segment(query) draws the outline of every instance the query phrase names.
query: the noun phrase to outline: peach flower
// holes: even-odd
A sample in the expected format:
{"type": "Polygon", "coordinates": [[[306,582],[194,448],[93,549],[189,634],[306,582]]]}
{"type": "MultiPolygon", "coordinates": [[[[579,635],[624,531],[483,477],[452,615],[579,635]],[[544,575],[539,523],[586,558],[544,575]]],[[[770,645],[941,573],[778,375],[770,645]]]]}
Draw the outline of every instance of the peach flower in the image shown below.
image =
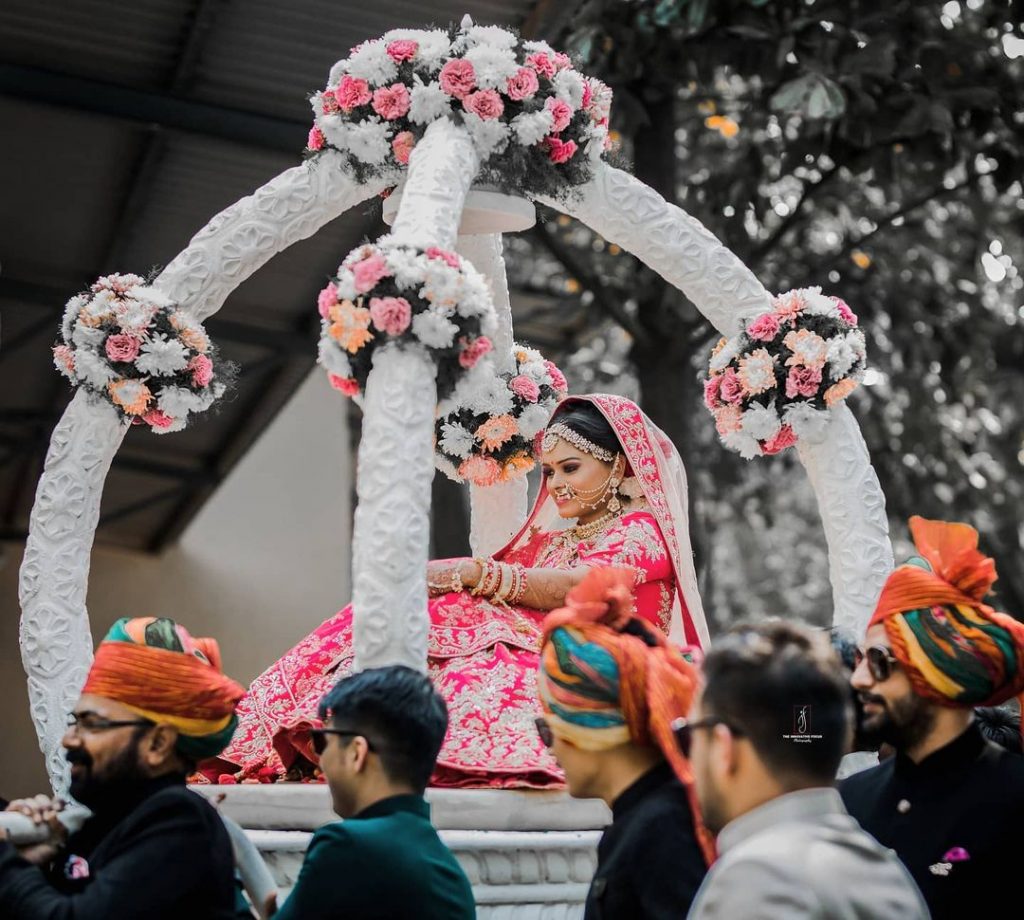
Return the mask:
{"type": "Polygon", "coordinates": [[[832,407],[836,403],[844,399],[857,388],[858,384],[853,378],[847,377],[827,389],[824,394],[824,399],[828,407],[832,407]]]}
{"type": "Polygon", "coordinates": [[[411,131],[404,131],[397,134],[392,141],[392,147],[396,160],[403,165],[408,164],[413,149],[415,145],[415,137],[411,131]]]}
{"type": "Polygon", "coordinates": [[[147,386],[138,380],[130,379],[122,379],[109,382],[107,388],[112,401],[128,415],[141,416],[147,411],[147,406],[152,400],[152,394],[147,386]]]}
{"type": "Polygon", "coordinates": [[[736,405],[728,405],[715,411],[714,414],[717,432],[723,436],[727,434],[740,431],[742,427],[742,409],[736,405]]]}
{"type": "Polygon", "coordinates": [[[502,469],[501,478],[502,481],[511,481],[520,478],[532,470],[535,465],[534,460],[525,454],[515,454],[506,461],[502,469]]]}
{"type": "Polygon", "coordinates": [[[760,348],[741,358],[739,362],[739,378],[747,394],[754,395],[764,392],[776,386],[774,357],[765,349],[760,348]]]}
{"type": "Polygon", "coordinates": [[[336,309],[337,320],[330,326],[328,331],[330,336],[344,349],[353,355],[374,338],[368,327],[371,321],[371,315],[369,310],[361,307],[356,307],[351,301],[345,300],[340,303],[336,309]]]}
{"type": "Polygon", "coordinates": [[[506,413],[502,415],[493,416],[479,426],[474,433],[475,437],[482,442],[482,446],[485,451],[494,451],[501,447],[518,433],[518,426],[514,418],[506,413]]]}
{"type": "Polygon", "coordinates": [[[799,365],[817,370],[823,369],[827,355],[827,342],[822,337],[807,329],[790,331],[784,338],[783,343],[793,353],[786,361],[786,366],[791,366],[799,365]]]}
{"type": "Polygon", "coordinates": [[[461,478],[481,486],[490,486],[499,480],[502,472],[502,466],[491,457],[471,456],[462,462],[458,469],[458,473],[461,478]]]}

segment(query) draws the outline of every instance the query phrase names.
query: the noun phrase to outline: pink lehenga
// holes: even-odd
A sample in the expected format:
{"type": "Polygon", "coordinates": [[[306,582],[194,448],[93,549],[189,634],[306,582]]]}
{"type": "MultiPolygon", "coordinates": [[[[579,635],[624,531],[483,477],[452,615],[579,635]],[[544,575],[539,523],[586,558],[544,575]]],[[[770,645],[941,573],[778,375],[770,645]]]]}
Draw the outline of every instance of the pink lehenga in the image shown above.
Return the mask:
{"type": "MultiPolygon", "coordinates": [[[[448,705],[450,725],[431,784],[450,787],[544,787],[562,784],[562,773],[535,733],[534,718],[539,714],[536,680],[542,621],[548,611],[519,606],[505,607],[462,590],[432,598],[429,603],[428,670],[448,705]]],[[[707,628],[697,588],[688,532],[685,471],[675,447],[635,404],[618,396],[594,395],[567,399],[589,401],[599,408],[615,430],[643,497],[636,499],[601,532],[583,541],[573,541],[543,487],[530,517],[515,538],[493,558],[532,567],[571,569],[578,566],[627,565],[637,569],[636,606],[638,614],[682,643],[703,647],[707,642],[707,628]]],[[[264,781],[313,777],[316,760],[308,730],[318,725],[317,706],[323,695],[354,666],[351,604],[316,629],[255,680],[238,708],[239,725],[231,744],[216,761],[202,765],[201,774],[210,782],[264,781]]]]}

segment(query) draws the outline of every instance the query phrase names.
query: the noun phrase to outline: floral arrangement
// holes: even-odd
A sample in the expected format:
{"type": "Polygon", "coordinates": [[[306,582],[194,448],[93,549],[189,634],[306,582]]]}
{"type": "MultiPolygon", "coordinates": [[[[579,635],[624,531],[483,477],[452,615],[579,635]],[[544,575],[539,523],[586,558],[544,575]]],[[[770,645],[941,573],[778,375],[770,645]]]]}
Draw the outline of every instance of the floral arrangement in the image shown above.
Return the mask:
{"type": "Polygon", "coordinates": [[[489,365],[460,382],[451,398],[440,406],[436,427],[436,466],[453,480],[487,486],[499,481],[509,481],[526,475],[535,465],[534,440],[545,428],[556,405],[567,393],[568,385],[561,371],[534,349],[517,344],[513,346],[515,369],[512,373],[494,374],[489,365]]]}
{"type": "Polygon", "coordinates": [[[315,117],[306,148],[312,156],[330,148],[341,152],[359,180],[406,167],[412,150],[433,121],[448,117],[460,118],[474,140],[482,161],[478,181],[515,193],[554,194],[587,181],[609,143],[608,126],[612,92],[604,83],[576,72],[568,56],[555,51],[544,41],[524,41],[512,30],[495,26],[476,26],[467,15],[460,26],[444,30],[394,30],[354,48],[349,57],[333,66],[327,87],[310,98],[315,117]]]}
{"type": "Polygon", "coordinates": [[[222,395],[233,376],[233,368],[217,360],[216,352],[200,323],[135,274],[113,274],[99,278],[88,291],[71,298],[66,305],[61,332],[61,342],[53,348],[55,367],[73,383],[110,402],[122,418],[149,426],[153,432],[161,434],[184,429],[189,413],[205,411],[222,395]]]}
{"type": "Polygon", "coordinates": [[[437,383],[439,399],[451,393],[457,379],[491,351],[495,320],[493,305],[485,279],[455,252],[433,247],[424,250],[392,244],[387,235],[348,254],[335,277],[320,293],[317,301],[322,322],[318,361],[327,371],[331,384],[347,396],[356,396],[364,390],[375,348],[382,344],[418,345],[426,348],[438,365],[437,383]]]}
{"type": "Polygon", "coordinates": [[[751,319],[737,336],[719,341],[710,358],[710,375],[704,382],[704,400],[715,419],[722,442],[746,458],[775,454],[805,438],[814,442],[823,435],[832,407],[847,397],[858,385],[864,374],[866,355],[865,339],[855,314],[843,300],[823,295],[819,287],[794,290],[773,298],[773,309],[751,319]]]}

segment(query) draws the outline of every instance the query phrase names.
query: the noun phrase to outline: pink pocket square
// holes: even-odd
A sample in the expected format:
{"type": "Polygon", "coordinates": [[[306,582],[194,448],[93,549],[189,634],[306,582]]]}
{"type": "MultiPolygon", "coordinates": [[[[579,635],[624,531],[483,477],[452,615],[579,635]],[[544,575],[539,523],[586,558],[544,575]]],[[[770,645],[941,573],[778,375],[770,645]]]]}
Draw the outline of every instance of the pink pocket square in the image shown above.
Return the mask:
{"type": "Polygon", "coordinates": [[[970,860],[970,856],[966,849],[959,847],[952,847],[942,858],[942,862],[960,862],[970,860]]]}

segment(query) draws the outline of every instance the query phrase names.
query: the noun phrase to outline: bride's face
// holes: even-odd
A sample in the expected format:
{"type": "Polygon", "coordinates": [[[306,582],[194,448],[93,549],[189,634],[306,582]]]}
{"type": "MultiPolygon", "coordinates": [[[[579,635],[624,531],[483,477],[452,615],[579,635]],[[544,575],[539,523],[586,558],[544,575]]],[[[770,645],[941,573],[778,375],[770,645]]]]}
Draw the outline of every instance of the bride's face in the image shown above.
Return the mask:
{"type": "Polygon", "coordinates": [[[558,438],[554,447],[542,453],[542,473],[549,496],[554,500],[560,516],[569,519],[594,517],[603,513],[610,492],[608,479],[614,464],[604,462],[558,438]]]}

